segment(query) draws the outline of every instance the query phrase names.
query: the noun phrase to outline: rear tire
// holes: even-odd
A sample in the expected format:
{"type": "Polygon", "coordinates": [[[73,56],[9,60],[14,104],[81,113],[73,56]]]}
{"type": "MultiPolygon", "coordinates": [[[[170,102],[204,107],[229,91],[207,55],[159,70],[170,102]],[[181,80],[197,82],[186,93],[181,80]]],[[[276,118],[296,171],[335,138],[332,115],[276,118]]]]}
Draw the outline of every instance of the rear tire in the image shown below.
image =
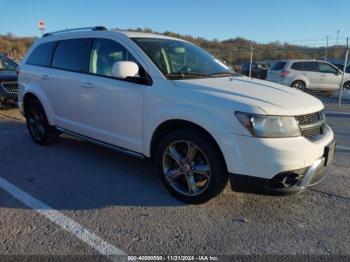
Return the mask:
{"type": "Polygon", "coordinates": [[[45,112],[41,104],[38,100],[33,100],[28,103],[25,109],[26,121],[28,130],[34,142],[40,145],[46,145],[50,144],[54,142],[58,139],[59,133],[54,127],[49,125],[45,112]]]}
{"type": "Polygon", "coordinates": [[[169,133],[161,140],[155,154],[155,162],[161,181],[166,188],[173,196],[182,201],[187,203],[196,204],[204,203],[221,193],[227,184],[228,180],[228,175],[225,163],[221,154],[220,150],[211,137],[207,135],[199,130],[192,128],[186,128],[169,133]]]}
{"type": "Polygon", "coordinates": [[[299,80],[297,80],[293,82],[291,86],[292,87],[305,92],[306,90],[306,85],[303,81],[299,80]]]}

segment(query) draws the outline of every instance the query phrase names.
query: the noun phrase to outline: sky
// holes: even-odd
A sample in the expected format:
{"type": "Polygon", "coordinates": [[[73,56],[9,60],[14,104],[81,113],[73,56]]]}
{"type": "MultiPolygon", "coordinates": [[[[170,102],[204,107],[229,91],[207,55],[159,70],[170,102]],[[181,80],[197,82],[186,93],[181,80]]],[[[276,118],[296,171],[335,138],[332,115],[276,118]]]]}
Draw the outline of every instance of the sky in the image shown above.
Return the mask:
{"type": "Polygon", "coordinates": [[[55,0],[0,0],[1,12],[0,34],[12,33],[17,36],[39,36],[38,21],[42,19],[46,22],[46,31],[54,31],[68,28],[103,25],[109,28],[150,28],[159,32],[169,31],[212,39],[217,39],[221,40],[238,37],[242,37],[262,43],[278,41],[315,46],[325,45],[327,34],[331,45],[335,43],[338,29],[340,31],[338,43],[345,43],[345,38],[350,35],[350,21],[349,16],[350,0],[291,0],[287,1],[279,0],[183,0],[55,0]]]}

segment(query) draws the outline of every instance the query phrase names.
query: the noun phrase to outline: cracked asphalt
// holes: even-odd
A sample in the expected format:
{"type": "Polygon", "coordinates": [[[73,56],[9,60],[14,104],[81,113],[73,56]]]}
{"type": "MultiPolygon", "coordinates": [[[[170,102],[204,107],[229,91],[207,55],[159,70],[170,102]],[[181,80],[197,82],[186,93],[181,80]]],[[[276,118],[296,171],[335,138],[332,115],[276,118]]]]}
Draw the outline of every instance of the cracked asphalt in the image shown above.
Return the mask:
{"type": "MultiPolygon", "coordinates": [[[[329,175],[321,183],[298,195],[281,197],[232,192],[228,187],[223,194],[204,205],[194,206],[181,203],[170,196],[160,184],[150,161],[138,160],[95,145],[66,136],[62,137],[58,143],[47,147],[38,146],[32,142],[27,132],[24,120],[16,109],[0,111],[0,176],[27,193],[66,215],[106,241],[119,248],[129,255],[288,255],[346,255],[349,259],[350,251],[350,149],[350,116],[331,115],[326,118],[336,134],[337,144],[344,148],[338,149],[329,175]]],[[[28,207],[0,188],[0,255],[97,255],[96,251],[90,246],[28,207]]]]}

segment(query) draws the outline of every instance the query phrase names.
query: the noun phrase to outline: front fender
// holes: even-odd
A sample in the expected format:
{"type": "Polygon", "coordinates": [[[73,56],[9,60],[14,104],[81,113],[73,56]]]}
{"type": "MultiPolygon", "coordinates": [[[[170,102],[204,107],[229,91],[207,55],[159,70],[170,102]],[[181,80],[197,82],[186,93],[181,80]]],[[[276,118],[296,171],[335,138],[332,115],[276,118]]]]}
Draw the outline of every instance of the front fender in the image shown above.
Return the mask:
{"type": "Polygon", "coordinates": [[[43,107],[47,117],[49,124],[54,126],[55,125],[54,118],[54,112],[51,106],[48,101],[49,101],[48,98],[41,88],[34,82],[30,82],[32,83],[20,83],[20,87],[19,102],[20,107],[23,108],[24,98],[25,100],[26,95],[31,94],[35,95],[38,99],[43,107]]]}
{"type": "MultiPolygon", "coordinates": [[[[144,142],[144,146],[143,151],[144,155],[149,156],[151,155],[151,143],[153,135],[157,128],[163,123],[170,120],[181,120],[190,122],[199,126],[204,129],[217,140],[215,136],[215,131],[227,131],[232,130],[233,120],[231,125],[228,124],[223,117],[208,111],[204,111],[203,108],[199,108],[191,106],[185,105],[178,105],[158,111],[145,120],[143,140],[144,142]]],[[[233,119],[233,110],[231,113],[233,119]]]]}

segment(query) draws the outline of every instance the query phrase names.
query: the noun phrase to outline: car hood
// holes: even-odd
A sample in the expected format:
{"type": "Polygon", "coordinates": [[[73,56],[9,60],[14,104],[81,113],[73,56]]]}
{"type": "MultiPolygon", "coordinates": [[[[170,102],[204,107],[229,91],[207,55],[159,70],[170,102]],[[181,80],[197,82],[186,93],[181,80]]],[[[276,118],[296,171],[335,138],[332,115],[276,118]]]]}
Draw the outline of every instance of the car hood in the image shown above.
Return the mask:
{"type": "Polygon", "coordinates": [[[0,70],[0,82],[9,81],[17,81],[17,75],[15,71],[4,71],[0,70]]]}
{"type": "Polygon", "coordinates": [[[230,100],[234,103],[244,104],[253,107],[257,107],[269,115],[295,115],[306,114],[321,111],[324,107],[323,103],[318,99],[304,92],[285,86],[270,82],[242,76],[232,77],[212,78],[200,79],[178,80],[174,81],[175,85],[181,87],[188,89],[194,92],[205,93],[214,96],[230,100]]]}

